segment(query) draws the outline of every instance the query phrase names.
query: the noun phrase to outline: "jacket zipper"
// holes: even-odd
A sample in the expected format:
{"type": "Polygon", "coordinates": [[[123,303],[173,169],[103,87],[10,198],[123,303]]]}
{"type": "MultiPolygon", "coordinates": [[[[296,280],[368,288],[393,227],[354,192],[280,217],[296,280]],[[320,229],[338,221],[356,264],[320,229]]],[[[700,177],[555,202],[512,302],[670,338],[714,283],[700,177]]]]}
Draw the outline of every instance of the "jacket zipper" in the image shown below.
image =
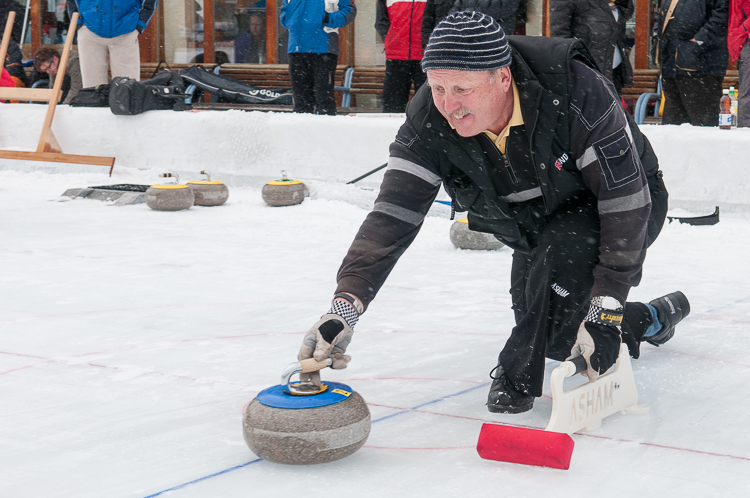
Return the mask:
{"type": "Polygon", "coordinates": [[[518,183],[518,179],[515,173],[514,169],[511,164],[509,158],[507,154],[503,154],[501,153],[504,162],[505,168],[507,168],[514,184],[517,185],[518,183]]]}

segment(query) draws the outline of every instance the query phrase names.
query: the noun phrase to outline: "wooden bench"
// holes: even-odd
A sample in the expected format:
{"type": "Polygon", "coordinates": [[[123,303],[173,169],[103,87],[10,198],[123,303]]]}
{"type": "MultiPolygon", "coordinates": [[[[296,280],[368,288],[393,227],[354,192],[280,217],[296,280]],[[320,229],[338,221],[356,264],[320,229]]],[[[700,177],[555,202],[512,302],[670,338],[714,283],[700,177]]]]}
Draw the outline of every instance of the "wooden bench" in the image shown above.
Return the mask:
{"type": "Polygon", "coordinates": [[[642,69],[633,71],[633,85],[622,89],[623,98],[632,112],[636,103],[641,94],[655,93],[657,89],[660,72],[658,69],[642,69]]]}
{"type": "MultiPolygon", "coordinates": [[[[269,89],[291,89],[291,83],[287,64],[225,64],[220,66],[219,75],[230,77],[260,88],[269,89]]],[[[141,63],[141,79],[147,79],[152,77],[157,67],[157,63],[141,63]]],[[[347,66],[338,65],[335,73],[334,86],[343,86],[347,66]]],[[[196,64],[170,64],[166,67],[163,63],[161,69],[170,69],[174,72],[196,64]]],[[[213,70],[218,64],[199,64],[207,69],[213,70]]],[[[337,100],[340,105],[341,96],[337,96],[337,100]]]]}

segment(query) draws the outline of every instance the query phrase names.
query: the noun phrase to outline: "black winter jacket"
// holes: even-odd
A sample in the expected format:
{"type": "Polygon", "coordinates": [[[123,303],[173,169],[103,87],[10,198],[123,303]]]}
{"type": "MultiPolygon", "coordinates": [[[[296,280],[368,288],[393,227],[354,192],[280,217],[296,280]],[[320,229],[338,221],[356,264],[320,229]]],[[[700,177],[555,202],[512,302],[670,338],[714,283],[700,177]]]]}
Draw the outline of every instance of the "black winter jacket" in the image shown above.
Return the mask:
{"type": "Polygon", "coordinates": [[[619,49],[622,56],[621,68],[624,86],[632,85],[632,68],[628,57],[629,49],[626,44],[625,27],[626,22],[633,14],[635,9],[633,0],[619,0],[614,3],[607,0],[550,0],[550,26],[551,36],[566,38],[578,38],[586,44],[600,71],[608,80],[613,81],[613,62],[615,46],[619,49]],[[618,20],[613,16],[612,7],[618,9],[618,20]]]}
{"type": "Polygon", "coordinates": [[[663,0],[654,27],[654,33],[659,42],[652,45],[652,55],[660,67],[663,77],[685,76],[689,74],[725,77],[728,62],[727,34],[728,18],[728,0],[680,0],[673,13],[673,17],[666,26],[666,30],[662,33],[662,28],[671,0],[663,0]],[[693,38],[703,44],[690,41],[693,38]]]}
{"type": "Polygon", "coordinates": [[[12,30],[11,37],[15,42],[20,44],[22,34],[25,11],[24,7],[14,0],[0,0],[0,29],[4,29],[7,21],[7,17],[11,11],[15,11],[16,15],[12,30]]]}
{"type": "Polygon", "coordinates": [[[442,183],[458,211],[468,211],[470,229],[490,233],[521,253],[529,253],[550,216],[558,210],[592,201],[597,207],[601,227],[600,256],[594,272],[594,295],[608,295],[625,302],[630,287],[638,284],[647,245],[657,236],[666,215],[666,193],[658,171],[658,162],[649,143],[619,104],[613,88],[601,75],[576,58],[593,65],[580,41],[550,38],[510,36],[513,52],[511,71],[518,88],[524,126],[512,127],[503,163],[498,150],[486,147],[486,134],[461,138],[436,109],[429,86],[423,86],[407,107],[407,118],[390,149],[389,165],[373,210],[361,227],[339,271],[337,292],[351,292],[369,305],[397,261],[416,236],[442,183]],[[658,208],[650,218],[653,197],[658,208]]]}
{"type": "Polygon", "coordinates": [[[480,12],[490,16],[497,21],[504,31],[506,35],[512,35],[515,30],[517,13],[522,0],[456,0],[450,12],[473,11],[480,12]]]}
{"type": "Polygon", "coordinates": [[[10,39],[6,54],[6,59],[4,65],[9,74],[20,79],[26,87],[30,86],[29,82],[22,63],[23,61],[23,54],[18,44],[12,39],[10,39]]]}
{"type": "Polygon", "coordinates": [[[424,49],[427,45],[429,38],[437,24],[450,12],[453,5],[454,0],[426,0],[423,16],[421,31],[421,40],[422,46],[424,49]]]}

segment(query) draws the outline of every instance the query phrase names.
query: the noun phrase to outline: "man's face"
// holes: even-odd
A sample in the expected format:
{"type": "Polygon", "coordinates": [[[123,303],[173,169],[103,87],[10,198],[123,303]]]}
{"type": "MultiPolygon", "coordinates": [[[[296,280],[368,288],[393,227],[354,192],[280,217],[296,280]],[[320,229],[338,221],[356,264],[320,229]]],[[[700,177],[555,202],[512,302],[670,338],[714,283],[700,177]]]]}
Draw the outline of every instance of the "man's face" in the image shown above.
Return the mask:
{"type": "Polygon", "coordinates": [[[261,35],[265,23],[262,18],[254,16],[255,17],[251,17],[249,26],[251,34],[255,36],[261,35]]]}
{"type": "Polygon", "coordinates": [[[59,62],[59,58],[55,56],[52,60],[44,62],[40,64],[40,69],[44,72],[51,74],[56,74],[58,69],[59,62]]]}
{"type": "Polygon", "coordinates": [[[509,68],[505,67],[498,70],[494,77],[487,71],[431,70],[427,72],[428,82],[431,88],[433,99],[437,108],[456,130],[458,134],[464,137],[474,136],[486,130],[499,134],[509,121],[513,110],[513,93],[510,89],[512,81],[509,68]]]}

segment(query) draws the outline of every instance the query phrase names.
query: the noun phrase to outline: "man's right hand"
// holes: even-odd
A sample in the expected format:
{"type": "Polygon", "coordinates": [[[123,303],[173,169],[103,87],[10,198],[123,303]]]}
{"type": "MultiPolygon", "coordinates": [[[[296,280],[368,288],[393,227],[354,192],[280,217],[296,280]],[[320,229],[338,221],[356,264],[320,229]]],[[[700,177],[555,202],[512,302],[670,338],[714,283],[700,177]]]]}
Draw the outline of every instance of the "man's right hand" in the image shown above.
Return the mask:
{"type": "MultiPolygon", "coordinates": [[[[298,356],[298,360],[313,358],[318,361],[322,361],[329,357],[333,360],[331,367],[335,369],[345,369],[351,357],[344,354],[352,338],[353,332],[352,328],[358,320],[360,314],[355,307],[344,299],[335,299],[329,313],[322,316],[305,335],[298,356]]],[[[300,374],[300,381],[311,381],[316,385],[320,385],[320,372],[300,374]]]]}

